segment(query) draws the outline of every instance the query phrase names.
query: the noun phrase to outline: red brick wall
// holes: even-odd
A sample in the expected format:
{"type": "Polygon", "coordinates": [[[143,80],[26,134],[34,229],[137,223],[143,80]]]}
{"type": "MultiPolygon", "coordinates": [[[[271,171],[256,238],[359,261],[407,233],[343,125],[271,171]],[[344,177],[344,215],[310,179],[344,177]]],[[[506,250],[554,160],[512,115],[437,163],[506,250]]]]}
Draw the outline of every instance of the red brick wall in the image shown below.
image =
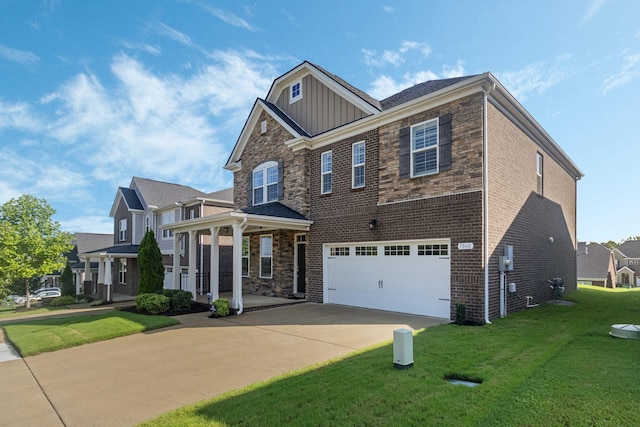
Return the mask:
{"type": "Polygon", "coordinates": [[[508,274],[507,282],[516,282],[517,294],[508,296],[508,312],[525,308],[525,295],[534,296],[534,302],[546,301],[554,296],[546,280],[555,277],[563,277],[567,292],[576,289],[576,229],[575,214],[576,183],[574,179],[553,159],[493,105],[488,106],[488,156],[489,204],[488,217],[490,225],[489,231],[490,271],[490,317],[499,316],[499,282],[498,259],[503,253],[505,245],[512,245],[514,249],[514,270],[508,274]],[[537,194],[536,153],[542,153],[544,160],[544,184],[543,195],[537,194]]]}

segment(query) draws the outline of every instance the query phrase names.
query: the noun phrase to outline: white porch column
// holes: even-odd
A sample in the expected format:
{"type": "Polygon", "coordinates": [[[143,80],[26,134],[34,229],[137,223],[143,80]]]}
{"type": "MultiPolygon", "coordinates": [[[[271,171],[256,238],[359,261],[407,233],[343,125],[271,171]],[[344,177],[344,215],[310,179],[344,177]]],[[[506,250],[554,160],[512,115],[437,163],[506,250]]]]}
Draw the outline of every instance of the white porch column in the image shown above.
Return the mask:
{"type": "Polygon", "coordinates": [[[237,314],[241,314],[243,310],[242,291],[242,235],[244,227],[240,224],[235,223],[232,225],[233,233],[233,287],[232,308],[237,309],[237,314]]]}
{"type": "Polygon", "coordinates": [[[109,302],[111,301],[111,296],[112,274],[112,264],[111,257],[107,257],[104,262],[105,266],[104,265],[105,273],[105,279],[104,283],[106,287],[106,301],[109,302]]]}
{"type": "Polygon", "coordinates": [[[210,227],[211,238],[211,242],[210,273],[210,286],[211,300],[214,301],[219,298],[219,252],[220,254],[219,245],[219,236],[220,228],[216,227],[210,227]]]}
{"type": "Polygon", "coordinates": [[[173,237],[173,289],[180,289],[180,275],[181,271],[180,256],[180,234],[174,232],[173,237]]]}
{"type": "Polygon", "coordinates": [[[189,230],[189,254],[188,277],[188,290],[192,292],[195,301],[197,294],[196,290],[197,282],[196,278],[197,272],[197,261],[197,230],[189,230]]]}

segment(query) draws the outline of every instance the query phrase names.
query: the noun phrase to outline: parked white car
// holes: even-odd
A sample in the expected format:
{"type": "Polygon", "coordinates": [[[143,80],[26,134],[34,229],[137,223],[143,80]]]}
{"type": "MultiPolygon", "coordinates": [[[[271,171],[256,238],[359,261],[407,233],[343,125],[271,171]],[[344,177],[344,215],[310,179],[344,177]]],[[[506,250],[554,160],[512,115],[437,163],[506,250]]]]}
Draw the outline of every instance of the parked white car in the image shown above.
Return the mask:
{"type": "Polygon", "coordinates": [[[54,291],[61,292],[61,288],[57,287],[50,287],[46,288],[40,288],[36,290],[31,293],[32,295],[36,296],[43,292],[50,291],[54,291]]]}
{"type": "MultiPolygon", "coordinates": [[[[14,298],[14,303],[17,304],[24,304],[26,301],[27,300],[26,296],[21,296],[14,298]]],[[[33,295],[30,295],[30,301],[38,301],[39,299],[39,298],[33,295]]]]}
{"type": "Polygon", "coordinates": [[[39,301],[43,299],[44,298],[52,298],[59,297],[61,296],[61,292],[57,290],[47,290],[40,292],[32,297],[39,301]]]}

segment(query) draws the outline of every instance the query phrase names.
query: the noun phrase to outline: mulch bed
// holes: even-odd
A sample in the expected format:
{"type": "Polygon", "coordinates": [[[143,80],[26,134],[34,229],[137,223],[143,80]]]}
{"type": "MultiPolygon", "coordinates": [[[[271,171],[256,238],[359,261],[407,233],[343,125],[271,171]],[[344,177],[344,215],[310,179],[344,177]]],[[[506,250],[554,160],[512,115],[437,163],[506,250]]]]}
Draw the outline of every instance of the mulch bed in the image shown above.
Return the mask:
{"type": "MultiPolygon", "coordinates": [[[[191,303],[190,311],[182,311],[178,312],[174,311],[169,311],[161,313],[157,315],[170,316],[183,315],[185,314],[210,312],[209,308],[206,305],[198,303],[191,303]]],[[[118,309],[121,311],[125,311],[133,313],[142,314],[149,314],[149,313],[137,310],[135,306],[123,307],[118,309]]]]}

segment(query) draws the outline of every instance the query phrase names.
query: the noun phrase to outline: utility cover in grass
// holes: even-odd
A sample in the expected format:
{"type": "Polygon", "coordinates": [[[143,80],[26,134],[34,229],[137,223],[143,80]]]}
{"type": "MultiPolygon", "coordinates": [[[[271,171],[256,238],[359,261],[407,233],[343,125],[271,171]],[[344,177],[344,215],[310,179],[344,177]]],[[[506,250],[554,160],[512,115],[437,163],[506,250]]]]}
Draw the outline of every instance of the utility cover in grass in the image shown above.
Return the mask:
{"type": "Polygon", "coordinates": [[[640,325],[626,324],[616,324],[611,326],[611,329],[609,333],[612,336],[620,338],[635,339],[640,339],[640,325]]]}

